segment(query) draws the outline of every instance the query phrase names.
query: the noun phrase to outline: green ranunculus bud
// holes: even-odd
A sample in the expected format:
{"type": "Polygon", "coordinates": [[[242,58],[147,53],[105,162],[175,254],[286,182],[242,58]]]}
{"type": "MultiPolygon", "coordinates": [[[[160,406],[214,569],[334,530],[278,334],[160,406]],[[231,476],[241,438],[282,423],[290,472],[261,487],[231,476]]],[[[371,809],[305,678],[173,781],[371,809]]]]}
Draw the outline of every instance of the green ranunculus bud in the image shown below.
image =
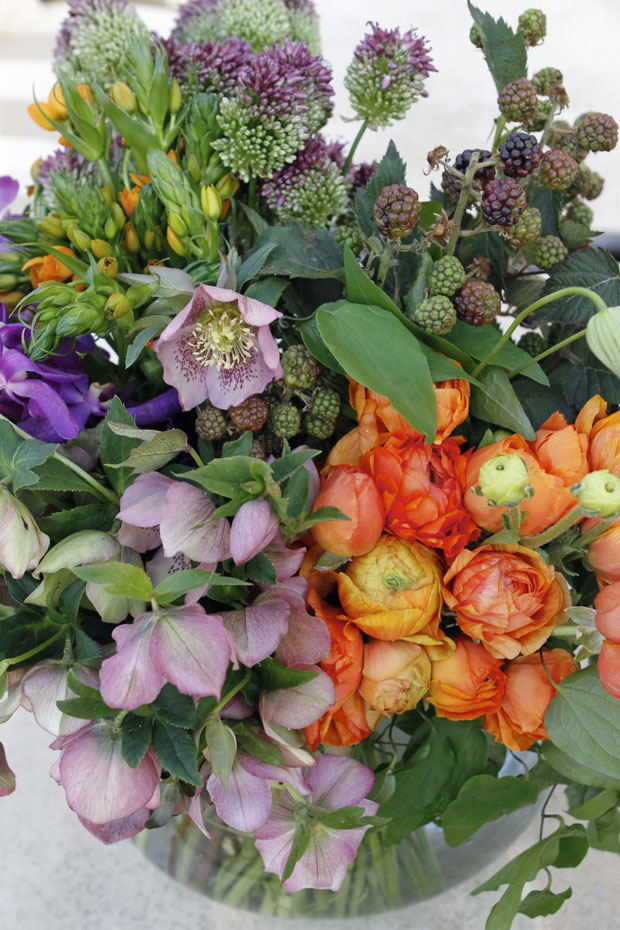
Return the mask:
{"type": "Polygon", "coordinates": [[[600,517],[604,519],[611,517],[620,512],[620,479],[607,470],[598,470],[589,473],[577,484],[570,489],[588,515],[600,517]]]}
{"type": "Polygon", "coordinates": [[[591,317],[586,328],[586,337],[588,345],[593,354],[609,368],[616,376],[620,378],[620,305],[601,310],[591,317]]]}
{"type": "Polygon", "coordinates": [[[529,496],[529,474],[527,465],[521,457],[515,454],[496,455],[486,462],[480,469],[478,486],[480,494],[486,498],[492,506],[514,505],[529,496]]]}

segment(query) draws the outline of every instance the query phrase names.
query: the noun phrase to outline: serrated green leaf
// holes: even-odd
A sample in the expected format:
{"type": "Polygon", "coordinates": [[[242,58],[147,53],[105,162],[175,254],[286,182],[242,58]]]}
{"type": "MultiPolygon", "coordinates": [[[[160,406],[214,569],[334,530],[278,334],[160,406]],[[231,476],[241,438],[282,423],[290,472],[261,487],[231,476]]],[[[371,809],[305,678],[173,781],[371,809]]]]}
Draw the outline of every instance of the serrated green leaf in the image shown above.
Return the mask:
{"type": "MultiPolygon", "coordinates": [[[[571,253],[567,259],[555,266],[545,288],[545,294],[550,294],[563,288],[576,286],[593,290],[610,306],[620,306],[620,282],[618,261],[605,249],[584,248],[571,253]]],[[[559,299],[537,311],[534,317],[536,322],[559,322],[584,327],[592,315],[597,312],[596,306],[587,297],[580,295],[572,295],[559,299]]]]}
{"type": "Polygon", "coordinates": [[[82,492],[92,496],[96,496],[92,486],[60,461],[50,457],[43,465],[33,468],[39,479],[36,486],[38,491],[82,492]]]}
{"type": "Polygon", "coordinates": [[[111,421],[128,424],[135,427],[135,423],[118,397],[114,396],[102,428],[100,451],[100,458],[107,476],[117,493],[121,495],[134,480],[134,476],[131,468],[127,467],[118,468],[110,467],[120,465],[127,460],[132,450],[140,444],[140,440],[115,434],[107,425],[106,421],[111,421]]]}
{"type": "Polygon", "coordinates": [[[262,275],[284,276],[290,278],[307,278],[311,279],[332,278],[343,279],[343,258],[342,249],[330,232],[324,229],[294,223],[287,227],[270,226],[260,235],[255,247],[246,257],[246,261],[261,249],[269,244],[275,244],[261,270],[262,275]]]}
{"type": "Polygon", "coordinates": [[[152,740],[153,750],[161,765],[171,774],[190,784],[201,788],[203,784],[197,765],[197,751],[191,736],[186,730],[158,721],[153,725],[152,740]]]}
{"type": "Polygon", "coordinates": [[[458,257],[465,268],[473,263],[476,258],[485,258],[490,264],[490,275],[489,280],[499,293],[504,287],[505,246],[499,233],[492,230],[463,239],[458,252],[458,257]]]}
{"type": "Polygon", "coordinates": [[[205,728],[205,735],[208,753],[213,772],[226,789],[228,785],[228,780],[236,758],[237,742],[235,735],[231,728],[222,722],[219,716],[208,718],[205,728]]]}
{"type": "Polygon", "coordinates": [[[541,185],[533,184],[528,194],[528,207],[538,209],[541,214],[541,234],[544,236],[550,235],[560,237],[559,219],[565,196],[563,191],[553,191],[541,185]]]}
{"type": "Polygon", "coordinates": [[[295,824],[295,828],[290,852],[288,857],[282,874],[281,881],[284,882],[291,876],[295,867],[306,851],[309,845],[311,837],[310,825],[305,819],[298,819],[295,824]]]}
{"type": "Polygon", "coordinates": [[[126,353],[125,362],[127,369],[136,362],[150,340],[156,338],[162,329],[161,323],[155,323],[141,330],[129,346],[126,353]]]}
{"type": "Polygon", "coordinates": [[[119,709],[109,708],[100,697],[91,698],[87,697],[78,697],[69,699],[57,701],[57,706],[63,713],[80,719],[91,720],[103,718],[108,718],[117,714],[119,709]]]}
{"type": "Polygon", "coordinates": [[[122,740],[122,754],[124,759],[132,768],[136,768],[144,757],[150,745],[153,726],[153,722],[151,718],[129,713],[124,719],[121,726],[122,740]]]}
{"type": "MultiPolygon", "coordinates": [[[[503,335],[493,325],[474,327],[458,320],[448,335],[448,339],[478,361],[482,361],[494,348],[503,335]]],[[[529,361],[532,357],[509,340],[499,351],[493,359],[492,364],[510,371],[529,361]]],[[[523,377],[529,378],[544,386],[548,386],[549,382],[546,374],[538,363],[530,366],[523,372],[523,377]]]]}
{"type": "Polygon", "coordinates": [[[441,821],[446,840],[450,846],[458,846],[476,832],[483,824],[523,807],[534,803],[540,790],[522,778],[507,776],[500,778],[484,774],[472,777],[464,784],[455,800],[450,803],[442,815],[441,821]]]}
{"type": "Polygon", "coordinates": [[[279,483],[283,481],[288,477],[304,466],[306,462],[310,461],[321,453],[316,449],[303,449],[295,452],[289,453],[274,461],[271,467],[273,480],[279,483]]]}
{"type": "Polygon", "coordinates": [[[51,455],[58,448],[57,444],[46,443],[33,439],[21,443],[14,454],[12,462],[13,472],[12,486],[15,492],[20,489],[36,486],[39,482],[39,475],[32,469],[46,462],[51,455]]]}
{"type": "Polygon", "coordinates": [[[178,456],[180,452],[187,448],[188,437],[181,429],[172,429],[160,433],[147,442],[131,450],[129,455],[124,464],[133,470],[134,474],[142,474],[160,469],[178,456]]]}
{"type": "Polygon", "coordinates": [[[237,272],[236,283],[236,288],[241,292],[243,285],[259,274],[269,256],[277,246],[277,241],[270,241],[258,248],[252,250],[237,272]]]}
{"type": "Polygon", "coordinates": [[[114,505],[102,502],[95,504],[87,504],[75,507],[70,510],[60,510],[38,518],[37,522],[40,529],[55,540],[62,539],[78,531],[89,530],[110,531],[114,522],[118,508],[114,505]]]}
{"type": "Polygon", "coordinates": [[[13,475],[13,457],[17,452],[21,444],[21,440],[17,435],[13,427],[6,419],[2,418],[0,421],[0,474],[4,477],[13,475]]]}
{"type": "Polygon", "coordinates": [[[76,629],[75,634],[76,655],[79,662],[87,663],[94,659],[100,658],[102,654],[100,645],[81,629],[76,629]]]}
{"type": "Polygon", "coordinates": [[[525,43],[522,35],[514,32],[508,24],[501,17],[495,21],[489,13],[482,12],[470,2],[467,2],[470,12],[481,33],[484,54],[490,71],[498,91],[511,81],[526,76],[527,68],[527,55],[525,43]]]}
{"type": "Polygon", "coordinates": [[[85,581],[103,585],[107,593],[136,599],[142,601],[149,601],[152,595],[152,584],[148,575],[137,566],[117,561],[110,561],[79,566],[72,568],[73,573],[85,581]]]}
{"type": "Polygon", "coordinates": [[[245,565],[245,573],[247,578],[259,584],[277,584],[276,570],[272,562],[264,552],[260,552],[251,559],[245,565]]]}
{"type": "Polygon", "coordinates": [[[289,668],[272,658],[266,658],[256,667],[260,677],[261,689],[267,692],[296,687],[309,681],[316,677],[316,672],[306,670],[289,668]]]}
{"type": "Polygon", "coordinates": [[[470,400],[470,414],[480,420],[498,425],[522,434],[528,440],[534,441],[535,437],[535,432],[509,380],[505,370],[495,365],[487,365],[477,377],[483,387],[472,386],[470,400]]]}
{"type": "Polygon", "coordinates": [[[247,289],[245,295],[275,308],[277,305],[284,291],[289,286],[290,281],[286,278],[275,276],[271,276],[252,283],[247,289]]]}
{"type": "Polygon", "coordinates": [[[180,693],[174,685],[166,684],[161,689],[158,696],[150,706],[153,714],[162,722],[169,726],[190,729],[195,728],[197,715],[195,706],[191,697],[180,693]]]}
{"type": "Polygon", "coordinates": [[[37,654],[37,661],[50,655],[57,655],[62,653],[65,630],[42,613],[28,609],[21,609],[0,620],[0,660],[13,658],[21,655],[25,652],[36,649],[46,642],[52,640],[49,649],[37,654]]]}
{"type": "Polygon", "coordinates": [[[232,441],[225,442],[222,447],[222,458],[227,458],[235,456],[250,456],[253,438],[252,430],[247,430],[239,437],[232,441]]]}

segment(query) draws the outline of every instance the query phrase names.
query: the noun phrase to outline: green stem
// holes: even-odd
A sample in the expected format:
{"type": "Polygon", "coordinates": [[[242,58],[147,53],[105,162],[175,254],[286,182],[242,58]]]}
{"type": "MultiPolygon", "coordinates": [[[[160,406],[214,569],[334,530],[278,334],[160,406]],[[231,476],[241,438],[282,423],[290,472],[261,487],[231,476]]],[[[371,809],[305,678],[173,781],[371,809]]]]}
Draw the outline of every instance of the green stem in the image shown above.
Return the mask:
{"type": "Polygon", "coordinates": [[[610,517],[602,520],[598,525],[588,532],[582,535],[579,541],[580,547],[585,548],[589,546],[595,539],[603,533],[618,520],[618,513],[610,517]]]}
{"type": "Polygon", "coordinates": [[[352,144],[346,159],[342,172],[343,175],[346,176],[350,167],[355,153],[360,142],[368,127],[368,121],[364,120],[352,144]]]}
{"type": "Polygon", "coordinates": [[[225,694],[211,712],[210,716],[218,714],[226,705],[249,681],[251,677],[251,672],[249,669],[242,680],[225,694]]]}
{"type": "Polygon", "coordinates": [[[196,450],[194,450],[189,444],[185,450],[191,457],[196,463],[198,467],[204,467],[204,463],[200,457],[196,450]]]}
{"type": "Polygon", "coordinates": [[[446,256],[450,256],[454,255],[460,234],[460,228],[471,193],[472,180],[478,167],[478,153],[474,153],[467,168],[462,185],[453,220],[454,226],[451,232],[450,237],[446,251],[446,256]]]}
{"type": "Polygon", "coordinates": [[[117,189],[108,163],[105,158],[99,158],[96,163],[98,171],[105,184],[109,185],[113,192],[117,189]]]}
{"type": "Polygon", "coordinates": [[[567,626],[557,626],[553,629],[552,634],[553,636],[568,639],[577,639],[578,632],[575,626],[565,625],[567,626]]]}
{"type": "Polygon", "coordinates": [[[590,299],[595,305],[598,311],[606,309],[606,304],[598,294],[590,289],[576,286],[560,289],[537,300],[522,311],[484,359],[477,365],[471,373],[472,377],[476,377],[493,359],[510,340],[510,338],[519,325],[532,313],[538,309],[548,304],[564,297],[578,295],[590,299]]]}
{"type": "Polygon", "coordinates": [[[256,175],[252,174],[249,183],[249,192],[248,196],[249,202],[249,206],[254,210],[256,210],[256,194],[257,180],[256,175]]]}
{"type": "Polygon", "coordinates": [[[566,515],[543,532],[531,537],[521,537],[520,544],[527,547],[534,548],[541,547],[556,538],[564,532],[569,529],[584,516],[583,510],[580,504],[576,504],[566,515]]]}
{"type": "Polygon", "coordinates": [[[57,633],[49,639],[30,650],[16,657],[8,657],[5,661],[9,663],[9,666],[14,666],[19,664],[32,657],[42,651],[65,634],[64,628],[57,633]]]}
{"type": "Polygon", "coordinates": [[[586,335],[586,330],[584,329],[575,333],[526,362],[522,365],[508,373],[508,378],[511,379],[521,373],[532,365],[541,361],[553,353],[586,335]]]}
{"type": "Polygon", "coordinates": [[[494,152],[498,149],[502,134],[506,125],[506,121],[505,117],[501,116],[496,120],[496,129],[494,138],[493,142],[492,151],[494,152]]]}

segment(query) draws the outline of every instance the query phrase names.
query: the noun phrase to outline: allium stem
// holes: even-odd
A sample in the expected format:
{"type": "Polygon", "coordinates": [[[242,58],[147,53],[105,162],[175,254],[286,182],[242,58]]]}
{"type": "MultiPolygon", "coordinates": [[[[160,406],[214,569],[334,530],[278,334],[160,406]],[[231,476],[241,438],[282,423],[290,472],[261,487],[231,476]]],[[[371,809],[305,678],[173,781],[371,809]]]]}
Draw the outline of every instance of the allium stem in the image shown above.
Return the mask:
{"type": "Polygon", "coordinates": [[[530,305],[521,312],[488,354],[471,372],[472,377],[476,377],[493,359],[509,341],[511,336],[518,327],[531,313],[548,304],[564,297],[578,295],[588,298],[593,302],[598,310],[606,310],[606,305],[603,299],[591,289],[576,286],[564,288],[544,296],[530,305]]]}
{"type": "Polygon", "coordinates": [[[342,173],[345,178],[352,163],[353,158],[360,142],[368,127],[368,121],[364,120],[352,144],[343,167],[342,173]]]}
{"type": "Polygon", "coordinates": [[[586,335],[586,328],[575,333],[531,359],[508,373],[509,380],[515,377],[534,364],[539,362],[550,355],[569,344],[581,338],[586,335]]]}

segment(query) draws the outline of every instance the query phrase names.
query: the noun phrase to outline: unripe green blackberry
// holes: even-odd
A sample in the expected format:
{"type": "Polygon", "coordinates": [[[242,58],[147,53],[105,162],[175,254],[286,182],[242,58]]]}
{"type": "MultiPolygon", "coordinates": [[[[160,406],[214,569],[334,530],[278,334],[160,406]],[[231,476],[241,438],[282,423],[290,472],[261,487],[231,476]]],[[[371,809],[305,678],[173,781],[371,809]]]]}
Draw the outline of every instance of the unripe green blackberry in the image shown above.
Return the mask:
{"type": "Polygon", "coordinates": [[[284,373],[284,381],[287,387],[294,389],[307,390],[313,386],[318,378],[322,367],[313,357],[306,348],[300,345],[293,345],[286,349],[281,358],[281,363],[284,373]]]}
{"type": "Polygon", "coordinates": [[[591,112],[583,115],[577,119],[576,124],[578,142],[581,148],[587,151],[610,151],[615,148],[618,140],[618,125],[611,115],[601,113],[591,112]]]}
{"type": "Polygon", "coordinates": [[[319,417],[309,415],[304,418],[304,430],[311,436],[321,440],[325,440],[332,436],[335,430],[336,424],[336,420],[325,420],[319,417]]]}
{"type": "Polygon", "coordinates": [[[535,357],[543,352],[547,347],[545,337],[535,331],[527,331],[520,339],[517,346],[533,357],[535,357]]]}
{"type": "Polygon", "coordinates": [[[253,439],[250,451],[250,456],[256,458],[265,460],[266,455],[264,438],[260,436],[253,439]]]}
{"type": "Polygon", "coordinates": [[[544,153],[539,167],[538,178],[541,184],[552,190],[566,190],[577,179],[579,167],[575,159],[565,152],[558,150],[552,150],[544,153]]]}
{"type": "Polygon", "coordinates": [[[594,212],[585,202],[578,200],[569,205],[566,215],[568,219],[585,227],[590,228],[594,218],[594,212]]]}
{"type": "Polygon", "coordinates": [[[313,419],[322,419],[331,422],[335,422],[339,415],[341,402],[340,397],[337,391],[331,388],[320,388],[314,395],[310,414],[313,419]]]}
{"type": "Polygon", "coordinates": [[[534,86],[531,81],[523,77],[510,82],[499,92],[498,103],[501,114],[509,121],[518,122],[531,120],[538,107],[538,98],[534,86]]]}
{"type": "Polygon", "coordinates": [[[546,96],[552,88],[563,85],[563,74],[559,69],[552,67],[545,67],[534,74],[532,78],[532,82],[537,93],[546,96]]]}
{"type": "Polygon", "coordinates": [[[579,147],[577,136],[577,130],[564,120],[558,120],[553,122],[552,129],[547,140],[549,148],[555,150],[560,150],[567,153],[578,162],[582,161],[586,153],[579,147]]]}
{"type": "Polygon", "coordinates": [[[278,439],[291,438],[299,433],[301,424],[301,417],[298,408],[291,404],[279,404],[271,408],[269,418],[269,423],[271,430],[278,439]]]}
{"type": "Polygon", "coordinates": [[[523,122],[525,129],[529,132],[541,132],[545,129],[549,115],[550,115],[554,106],[551,100],[544,98],[538,98],[538,108],[531,118],[523,122]]]}
{"type": "Polygon", "coordinates": [[[521,184],[511,178],[491,180],[485,187],[481,205],[482,216],[489,225],[497,225],[505,227],[514,226],[517,222],[519,217],[527,207],[525,191],[521,184]]]}
{"type": "Polygon", "coordinates": [[[604,186],[604,178],[584,164],[579,165],[578,175],[571,187],[569,193],[582,196],[588,200],[594,200],[601,194],[604,186]]]}
{"type": "Polygon", "coordinates": [[[523,12],[519,17],[517,31],[522,34],[526,43],[530,46],[535,46],[541,43],[546,35],[546,15],[541,9],[530,8],[523,12]]]}
{"type": "Polygon", "coordinates": [[[455,256],[445,256],[434,263],[428,278],[428,287],[431,297],[441,295],[452,297],[462,286],[465,283],[466,277],[465,271],[460,261],[455,256]]]}
{"type": "Polygon", "coordinates": [[[498,293],[490,283],[478,280],[468,280],[456,296],[454,302],[458,318],[471,325],[478,326],[492,322],[499,311],[501,306],[500,297],[498,293]]]}
{"type": "Polygon", "coordinates": [[[568,250],[560,238],[553,236],[544,236],[535,243],[532,249],[532,260],[538,267],[544,270],[549,270],[568,257],[568,250]]]}
{"type": "Polygon", "coordinates": [[[510,230],[510,242],[520,247],[526,245],[539,237],[542,229],[542,219],[540,211],[536,208],[528,208],[518,219],[516,224],[510,230]]]}
{"type": "Polygon", "coordinates": [[[499,155],[503,163],[505,175],[512,178],[524,177],[531,173],[538,165],[541,159],[541,149],[536,137],[525,132],[510,133],[499,148],[499,155]]]}
{"type": "Polygon", "coordinates": [[[481,49],[483,48],[482,34],[479,26],[475,22],[471,27],[469,35],[469,39],[474,46],[481,49]]]}
{"type": "Polygon", "coordinates": [[[260,395],[253,395],[237,406],[228,408],[228,415],[235,426],[242,431],[250,430],[256,432],[262,428],[267,420],[269,412],[269,408],[260,395]]]}
{"type": "Polygon", "coordinates": [[[206,401],[196,417],[195,428],[197,435],[202,439],[206,441],[215,441],[223,438],[226,434],[228,430],[228,424],[224,412],[206,401]]]}
{"type": "Polygon", "coordinates": [[[457,314],[454,306],[449,297],[442,295],[430,297],[424,300],[415,308],[413,317],[418,326],[428,332],[439,335],[449,332],[457,321],[457,314]]]}
{"type": "Polygon", "coordinates": [[[409,236],[419,222],[421,207],[417,192],[403,184],[394,184],[383,187],[378,196],[373,207],[373,219],[381,234],[389,239],[398,239],[409,236]]]}

